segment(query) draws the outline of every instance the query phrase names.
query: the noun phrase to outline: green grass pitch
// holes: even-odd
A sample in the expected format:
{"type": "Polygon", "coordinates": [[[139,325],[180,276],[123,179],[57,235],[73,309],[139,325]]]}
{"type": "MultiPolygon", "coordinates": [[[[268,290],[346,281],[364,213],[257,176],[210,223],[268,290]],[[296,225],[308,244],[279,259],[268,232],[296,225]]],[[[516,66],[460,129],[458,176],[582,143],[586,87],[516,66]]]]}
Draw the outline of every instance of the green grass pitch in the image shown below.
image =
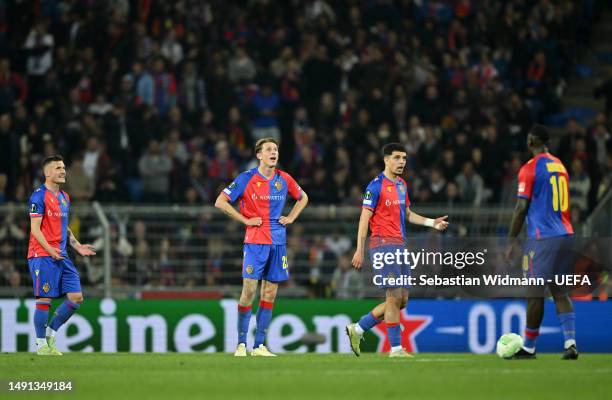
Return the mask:
{"type": "Polygon", "coordinates": [[[611,388],[608,382],[612,372],[612,354],[582,354],[578,361],[561,361],[558,354],[540,354],[536,360],[506,361],[491,355],[421,353],[414,359],[391,359],[379,354],[365,354],[358,358],[348,354],[318,355],[314,354],[294,355],[282,355],[276,358],[254,358],[238,359],[228,354],[101,354],[73,353],[58,357],[40,357],[26,353],[0,354],[0,380],[4,386],[0,391],[0,397],[4,399],[16,398],[109,399],[182,399],[191,398],[214,399],[373,399],[397,398],[412,399],[551,399],[608,398],[611,388]],[[7,379],[14,380],[74,380],[74,389],[72,394],[6,394],[7,379]]]}

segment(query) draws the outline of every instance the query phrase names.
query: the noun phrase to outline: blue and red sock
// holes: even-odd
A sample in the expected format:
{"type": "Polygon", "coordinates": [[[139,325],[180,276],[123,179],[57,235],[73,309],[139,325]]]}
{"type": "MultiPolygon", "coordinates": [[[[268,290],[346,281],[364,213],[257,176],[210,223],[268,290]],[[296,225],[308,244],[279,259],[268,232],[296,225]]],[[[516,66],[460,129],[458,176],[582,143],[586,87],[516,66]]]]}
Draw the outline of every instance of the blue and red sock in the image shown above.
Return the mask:
{"type": "Polygon", "coordinates": [[[238,331],[238,344],[242,343],[247,344],[247,336],[249,325],[251,319],[252,313],[252,305],[244,306],[238,304],[238,323],[237,327],[238,331]]]}
{"type": "Polygon", "coordinates": [[[40,301],[36,301],[36,306],[34,314],[34,324],[37,338],[42,339],[46,338],[46,329],[49,317],[50,302],[40,301]]]}
{"type": "Polygon", "coordinates": [[[395,323],[392,323],[386,322],[387,328],[387,333],[389,341],[391,348],[401,346],[401,331],[400,324],[399,322],[395,323]]]}
{"type": "Polygon", "coordinates": [[[358,322],[358,324],[364,332],[366,332],[381,322],[382,321],[378,319],[371,313],[373,312],[370,312],[361,317],[361,318],[358,322]]]}
{"type": "Polygon", "coordinates": [[[67,299],[55,310],[54,316],[48,326],[56,332],[80,307],[79,305],[67,299]]]}
{"type": "Polygon", "coordinates": [[[524,343],[523,347],[527,349],[531,349],[535,350],[537,337],[539,336],[539,328],[532,328],[526,327],[525,330],[524,339],[524,343]]]}
{"type": "Polygon", "coordinates": [[[575,345],[575,312],[568,312],[566,313],[559,313],[558,316],[563,333],[566,345],[566,349],[570,345],[575,345]]]}
{"type": "Polygon", "coordinates": [[[264,343],[267,330],[271,320],[272,315],[272,311],[274,303],[261,300],[256,314],[257,328],[255,337],[254,348],[258,347],[264,343]]]}

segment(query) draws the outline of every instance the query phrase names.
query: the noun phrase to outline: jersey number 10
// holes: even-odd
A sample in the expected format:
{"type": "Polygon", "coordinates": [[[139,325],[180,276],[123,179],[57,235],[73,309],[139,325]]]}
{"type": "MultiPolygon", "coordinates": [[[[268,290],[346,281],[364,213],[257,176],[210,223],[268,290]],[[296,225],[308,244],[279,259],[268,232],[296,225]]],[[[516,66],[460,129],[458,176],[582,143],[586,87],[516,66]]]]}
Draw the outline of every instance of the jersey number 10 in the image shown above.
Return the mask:
{"type": "Polygon", "coordinates": [[[565,176],[560,176],[558,177],[554,175],[550,177],[550,183],[552,187],[552,205],[555,212],[560,210],[563,212],[567,211],[568,207],[568,185],[567,180],[565,176]]]}

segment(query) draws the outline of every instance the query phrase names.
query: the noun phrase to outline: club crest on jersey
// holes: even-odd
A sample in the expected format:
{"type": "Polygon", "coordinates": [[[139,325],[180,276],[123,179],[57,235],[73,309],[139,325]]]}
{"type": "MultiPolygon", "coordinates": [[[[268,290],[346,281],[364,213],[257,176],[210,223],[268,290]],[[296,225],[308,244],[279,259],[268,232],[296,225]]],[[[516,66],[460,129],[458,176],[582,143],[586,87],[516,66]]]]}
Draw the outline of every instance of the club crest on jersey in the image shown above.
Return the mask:
{"type": "Polygon", "coordinates": [[[257,187],[261,187],[262,183],[263,182],[257,182],[257,187]]]}
{"type": "Polygon", "coordinates": [[[392,192],[392,187],[391,186],[387,186],[387,190],[388,192],[392,192]]]}
{"type": "Polygon", "coordinates": [[[252,265],[248,265],[246,268],[246,272],[249,274],[252,274],[253,272],[253,267],[252,265]]]}
{"type": "Polygon", "coordinates": [[[50,287],[49,283],[44,283],[42,287],[42,289],[44,293],[48,293],[50,289],[50,287]]]}
{"type": "Polygon", "coordinates": [[[62,197],[61,203],[63,206],[67,206],[67,203],[65,199],[63,198],[62,197]]]}
{"type": "Polygon", "coordinates": [[[277,180],[274,185],[274,187],[278,190],[276,191],[281,191],[282,187],[282,183],[281,182],[277,180]]]}
{"type": "Polygon", "coordinates": [[[397,187],[399,187],[399,191],[403,194],[405,193],[405,190],[403,185],[401,184],[397,187]]]}

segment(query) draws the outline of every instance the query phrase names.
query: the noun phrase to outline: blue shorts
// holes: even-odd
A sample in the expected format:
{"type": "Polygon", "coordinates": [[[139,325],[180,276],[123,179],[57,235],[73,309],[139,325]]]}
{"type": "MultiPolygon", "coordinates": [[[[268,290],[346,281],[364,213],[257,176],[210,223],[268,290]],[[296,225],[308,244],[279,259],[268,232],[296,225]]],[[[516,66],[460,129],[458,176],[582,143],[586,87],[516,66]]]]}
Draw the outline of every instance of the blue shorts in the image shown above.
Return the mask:
{"type": "Polygon", "coordinates": [[[244,244],[244,257],[242,274],[243,278],[248,278],[258,280],[266,280],[272,282],[279,282],[289,280],[289,274],[287,258],[286,245],[262,244],[244,244]]]}
{"type": "Polygon", "coordinates": [[[573,236],[566,236],[538,239],[530,239],[524,244],[523,267],[524,277],[529,278],[542,278],[549,283],[548,280],[554,281],[556,275],[566,275],[571,273],[573,260],[572,249],[572,244],[573,236]]]}
{"type": "Polygon", "coordinates": [[[370,249],[370,259],[374,272],[374,283],[377,287],[382,289],[405,288],[409,288],[410,286],[408,279],[411,273],[410,263],[403,263],[404,259],[402,255],[398,261],[395,256],[398,249],[403,254],[405,247],[402,245],[394,245],[381,246],[370,249]],[[385,262],[385,255],[389,253],[393,255],[393,262],[385,262]]]}
{"type": "Polygon", "coordinates": [[[54,260],[51,256],[45,257],[37,257],[28,259],[28,263],[33,283],[34,297],[53,298],[61,297],[67,293],[82,292],[81,287],[79,274],[71,260],[67,258],[63,260],[54,260]]]}

